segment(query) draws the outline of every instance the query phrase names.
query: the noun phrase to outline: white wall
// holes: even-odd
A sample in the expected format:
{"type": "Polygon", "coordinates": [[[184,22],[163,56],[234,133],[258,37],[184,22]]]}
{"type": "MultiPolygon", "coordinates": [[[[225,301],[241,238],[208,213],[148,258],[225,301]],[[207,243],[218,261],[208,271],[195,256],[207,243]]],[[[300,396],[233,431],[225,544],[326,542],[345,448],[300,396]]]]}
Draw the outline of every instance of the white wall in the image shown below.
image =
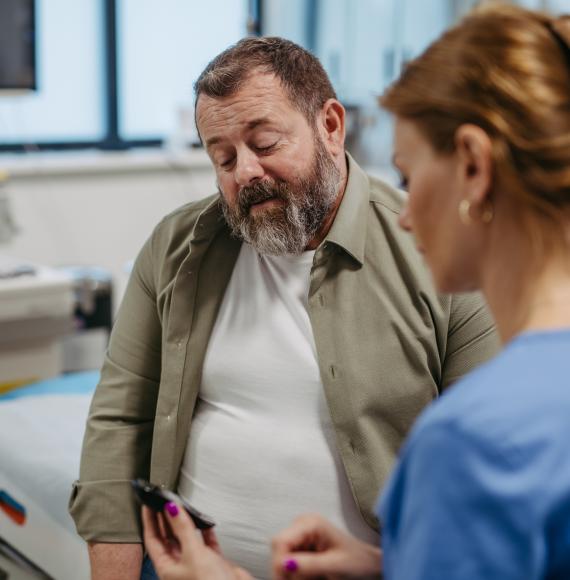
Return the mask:
{"type": "Polygon", "coordinates": [[[11,175],[6,187],[11,208],[20,231],[12,241],[0,248],[0,252],[26,260],[49,265],[97,265],[108,269],[114,278],[119,294],[125,283],[124,267],[127,261],[133,259],[157,222],[167,213],[186,202],[207,196],[215,192],[215,178],[207,157],[203,152],[192,152],[182,158],[170,159],[162,153],[135,155],[129,154],[57,156],[51,158],[14,160],[0,157],[0,169],[7,169],[11,175]]]}

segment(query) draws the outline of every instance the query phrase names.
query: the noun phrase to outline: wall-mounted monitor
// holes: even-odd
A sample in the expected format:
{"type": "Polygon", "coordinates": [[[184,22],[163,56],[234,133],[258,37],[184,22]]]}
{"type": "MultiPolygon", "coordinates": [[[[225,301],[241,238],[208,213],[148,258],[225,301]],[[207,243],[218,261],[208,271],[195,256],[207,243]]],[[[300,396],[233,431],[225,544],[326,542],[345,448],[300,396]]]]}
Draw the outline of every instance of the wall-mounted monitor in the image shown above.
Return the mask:
{"type": "Polygon", "coordinates": [[[36,72],[36,27],[35,0],[0,0],[0,90],[21,91],[35,90],[37,85],[36,72]]]}

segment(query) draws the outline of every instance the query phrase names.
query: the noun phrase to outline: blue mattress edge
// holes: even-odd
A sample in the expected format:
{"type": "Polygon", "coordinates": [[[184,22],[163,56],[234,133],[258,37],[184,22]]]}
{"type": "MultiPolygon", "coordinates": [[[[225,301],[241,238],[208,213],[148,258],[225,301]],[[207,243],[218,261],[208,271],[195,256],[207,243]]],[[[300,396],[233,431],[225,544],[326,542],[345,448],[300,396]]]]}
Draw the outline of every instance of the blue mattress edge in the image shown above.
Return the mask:
{"type": "Polygon", "coordinates": [[[55,378],[42,381],[12,390],[0,395],[0,402],[33,396],[37,396],[57,394],[88,394],[93,392],[99,380],[100,373],[97,369],[93,371],[86,371],[64,374],[55,378]]]}

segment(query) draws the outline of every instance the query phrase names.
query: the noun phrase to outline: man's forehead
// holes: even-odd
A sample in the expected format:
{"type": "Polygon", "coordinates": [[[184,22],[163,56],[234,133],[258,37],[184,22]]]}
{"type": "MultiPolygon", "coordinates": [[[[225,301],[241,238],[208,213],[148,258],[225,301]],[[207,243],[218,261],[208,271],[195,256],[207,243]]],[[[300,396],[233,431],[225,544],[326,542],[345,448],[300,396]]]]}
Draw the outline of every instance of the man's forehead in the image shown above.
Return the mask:
{"type": "Polygon", "coordinates": [[[245,81],[242,87],[235,94],[225,97],[213,97],[203,94],[199,96],[196,106],[196,121],[200,132],[205,140],[205,145],[210,146],[220,140],[215,134],[226,132],[229,127],[238,128],[242,131],[251,131],[278,123],[285,120],[297,112],[290,100],[283,90],[279,81],[274,75],[258,74],[249,81],[245,81]],[[213,132],[213,135],[206,135],[213,132]]]}

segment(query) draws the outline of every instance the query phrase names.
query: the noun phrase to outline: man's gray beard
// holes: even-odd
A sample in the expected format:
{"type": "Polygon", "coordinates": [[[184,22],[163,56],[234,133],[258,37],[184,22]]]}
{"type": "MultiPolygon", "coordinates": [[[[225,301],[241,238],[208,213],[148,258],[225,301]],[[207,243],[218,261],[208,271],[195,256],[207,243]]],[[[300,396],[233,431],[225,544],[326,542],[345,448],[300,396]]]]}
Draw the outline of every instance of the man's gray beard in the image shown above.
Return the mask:
{"type": "Polygon", "coordinates": [[[314,238],[332,209],[339,193],[340,173],[321,141],[317,139],[314,164],[308,176],[298,178],[289,183],[283,181],[275,182],[261,181],[240,191],[235,206],[230,207],[220,192],[220,202],[224,216],[234,236],[252,245],[258,253],[277,256],[289,254],[301,254],[314,238]],[[283,200],[285,204],[264,211],[257,215],[250,215],[249,210],[251,205],[273,197],[283,200]]]}

